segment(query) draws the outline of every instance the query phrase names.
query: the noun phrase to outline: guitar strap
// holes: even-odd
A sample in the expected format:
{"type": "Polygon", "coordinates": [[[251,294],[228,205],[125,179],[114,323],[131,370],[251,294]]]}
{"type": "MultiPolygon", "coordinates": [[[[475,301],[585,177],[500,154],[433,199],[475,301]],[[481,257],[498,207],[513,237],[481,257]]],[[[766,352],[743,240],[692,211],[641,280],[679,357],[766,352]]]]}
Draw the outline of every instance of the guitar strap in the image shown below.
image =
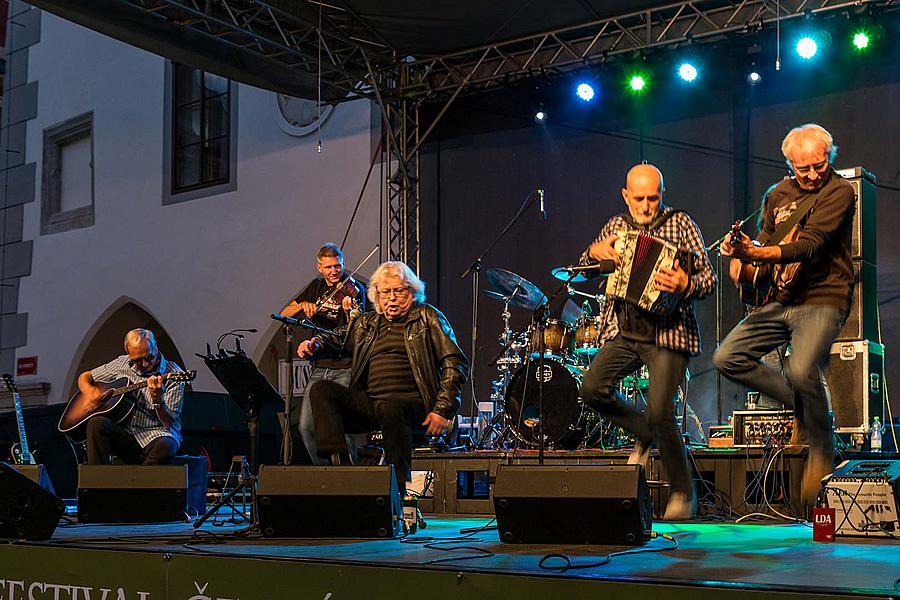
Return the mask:
{"type": "Polygon", "coordinates": [[[788,218],[780,223],[774,231],[771,237],[764,245],[769,246],[774,246],[779,244],[784,238],[809,212],[813,206],[816,195],[812,194],[798,205],[788,218]]]}

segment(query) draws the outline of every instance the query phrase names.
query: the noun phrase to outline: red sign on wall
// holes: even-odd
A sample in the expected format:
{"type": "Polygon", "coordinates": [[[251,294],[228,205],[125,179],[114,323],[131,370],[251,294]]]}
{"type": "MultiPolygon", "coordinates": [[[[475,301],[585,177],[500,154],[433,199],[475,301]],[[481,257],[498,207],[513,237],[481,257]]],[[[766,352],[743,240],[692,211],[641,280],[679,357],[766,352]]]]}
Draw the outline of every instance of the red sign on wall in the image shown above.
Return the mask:
{"type": "Polygon", "coordinates": [[[37,375],[38,356],[30,356],[28,357],[23,357],[17,358],[16,367],[16,376],[37,375]]]}

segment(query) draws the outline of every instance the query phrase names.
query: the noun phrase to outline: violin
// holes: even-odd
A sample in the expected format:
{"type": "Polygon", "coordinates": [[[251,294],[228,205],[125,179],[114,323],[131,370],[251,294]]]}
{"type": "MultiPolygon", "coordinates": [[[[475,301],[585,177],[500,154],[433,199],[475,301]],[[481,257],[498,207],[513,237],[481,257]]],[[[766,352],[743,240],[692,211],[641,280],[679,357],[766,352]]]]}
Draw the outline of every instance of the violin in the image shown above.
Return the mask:
{"type": "Polygon", "coordinates": [[[322,305],[329,300],[333,300],[334,302],[343,306],[344,298],[351,298],[351,310],[359,308],[358,296],[359,292],[356,281],[350,276],[348,276],[326,297],[318,302],[316,307],[318,312],[322,305]]]}

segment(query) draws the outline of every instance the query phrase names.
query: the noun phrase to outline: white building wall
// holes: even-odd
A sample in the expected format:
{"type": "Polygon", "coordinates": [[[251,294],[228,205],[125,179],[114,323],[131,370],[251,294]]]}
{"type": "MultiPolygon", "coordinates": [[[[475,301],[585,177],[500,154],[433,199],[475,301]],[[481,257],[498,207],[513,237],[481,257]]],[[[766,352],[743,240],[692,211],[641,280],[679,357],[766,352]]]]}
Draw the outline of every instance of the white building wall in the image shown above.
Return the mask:
{"type": "MultiPolygon", "coordinates": [[[[28,78],[38,83],[38,116],[27,124],[27,161],[37,162],[36,200],[25,205],[23,240],[34,240],[31,275],[20,280],[19,311],[28,313],[27,345],[16,350],[17,357],[38,355],[38,376],[29,379],[51,383],[49,402],[63,401],[68,393],[76,352],[101,314],[121,295],[138,300],[166,329],[188,363],[200,373],[194,389],[221,389],[192,353],[205,351],[205,344],[233,327],[260,328],[261,334],[245,339],[244,348],[257,356],[275,328],[268,314],[281,308],[315,273],[315,252],[323,241],[341,242],[371,158],[370,105],[366,100],[339,105],[322,128],[324,151],[317,155],[315,134],[297,139],[285,133],[276,125],[273,93],[242,85],[238,89],[237,191],[166,206],[162,206],[165,60],[43,12],[40,39],[28,52],[28,78]],[[40,179],[44,128],[93,110],[95,171],[95,224],[91,227],[41,236],[40,179]]],[[[379,239],[378,175],[371,182],[345,249],[349,269],[372,249],[379,239]]],[[[372,273],[378,255],[361,272],[372,273]]]]}

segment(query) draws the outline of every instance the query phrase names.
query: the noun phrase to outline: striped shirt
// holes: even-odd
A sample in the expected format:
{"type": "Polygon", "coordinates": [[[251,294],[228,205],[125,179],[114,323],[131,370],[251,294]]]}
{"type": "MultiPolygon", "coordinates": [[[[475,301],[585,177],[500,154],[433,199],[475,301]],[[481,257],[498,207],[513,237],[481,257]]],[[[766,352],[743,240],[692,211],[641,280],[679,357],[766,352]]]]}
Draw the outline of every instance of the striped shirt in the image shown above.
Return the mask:
{"type": "MultiPolygon", "coordinates": [[[[714,291],[717,280],[706,251],[702,235],[697,225],[686,212],[678,211],[657,228],[645,231],[654,236],[666,240],[685,250],[698,252],[699,256],[690,275],[689,293],[683,295],[672,314],[659,317],[656,330],[656,345],[697,356],[701,350],[699,324],[695,315],[694,300],[706,297],[714,291]]],[[[599,343],[604,344],[617,336],[619,331],[614,302],[607,301],[601,312],[601,333],[599,343]]],[[[599,242],[618,232],[635,229],[621,214],[615,216],[604,225],[594,242],[599,242]]],[[[585,265],[597,262],[590,257],[588,247],[581,256],[580,264],[585,265]]],[[[663,212],[673,211],[672,207],[664,207],[663,212]]]]}
{"type": "Polygon", "coordinates": [[[412,371],[405,340],[405,331],[406,315],[399,321],[389,321],[382,314],[378,320],[379,324],[368,366],[367,390],[371,397],[381,400],[400,398],[419,398],[420,393],[412,371]]]}
{"type": "MultiPolygon", "coordinates": [[[[185,385],[181,382],[166,380],[164,384],[163,401],[174,418],[171,428],[165,429],[153,409],[149,391],[146,387],[131,396],[136,399],[135,408],[130,418],[123,423],[124,428],[132,434],[141,448],[145,448],[154,440],[163,436],[170,436],[180,444],[182,440],[180,419],[185,385]]],[[[92,370],[91,375],[95,382],[110,383],[122,378],[128,379],[129,384],[141,382],[153,375],[184,370],[175,363],[167,360],[161,355],[157,372],[144,375],[129,365],[129,356],[123,355],[92,370]]]]}

